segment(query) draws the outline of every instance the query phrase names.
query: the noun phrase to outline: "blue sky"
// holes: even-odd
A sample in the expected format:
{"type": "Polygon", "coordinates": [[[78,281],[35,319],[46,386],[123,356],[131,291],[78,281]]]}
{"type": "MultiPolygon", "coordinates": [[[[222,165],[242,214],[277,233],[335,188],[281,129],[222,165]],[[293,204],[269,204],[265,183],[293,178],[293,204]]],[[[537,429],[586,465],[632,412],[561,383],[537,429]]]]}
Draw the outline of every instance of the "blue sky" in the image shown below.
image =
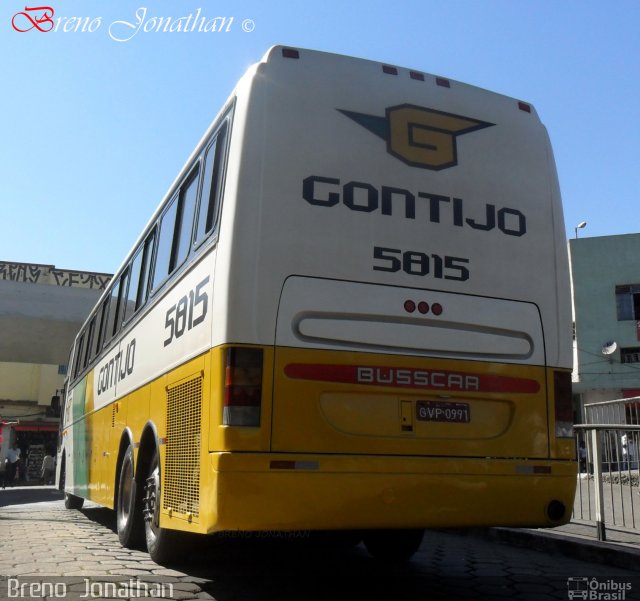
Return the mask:
{"type": "MultiPolygon", "coordinates": [[[[624,0],[609,3],[591,0],[401,0],[306,1],[122,0],[46,0],[35,2],[5,0],[0,7],[0,60],[2,79],[0,98],[0,260],[54,264],[59,268],[114,272],[237,80],[272,44],[285,44],[359,56],[460,80],[534,103],[549,131],[556,158],[565,209],[567,236],[574,236],[574,226],[583,220],[589,223],[580,236],[596,236],[639,232],[640,163],[637,147],[640,136],[640,1],[624,0]],[[147,16],[182,17],[201,9],[202,16],[234,18],[228,33],[138,33],[125,42],[114,41],[108,32],[115,21],[135,22],[140,8],[147,8],[147,16]],[[80,17],[100,18],[100,27],[92,32],[63,32],[64,21],[53,32],[16,32],[11,23],[25,29],[24,7],[45,5],[54,8],[54,19],[80,17]],[[251,19],[254,29],[245,33],[241,24],[251,19]]],[[[110,31],[121,38],[134,31],[120,24],[110,31]]]]}

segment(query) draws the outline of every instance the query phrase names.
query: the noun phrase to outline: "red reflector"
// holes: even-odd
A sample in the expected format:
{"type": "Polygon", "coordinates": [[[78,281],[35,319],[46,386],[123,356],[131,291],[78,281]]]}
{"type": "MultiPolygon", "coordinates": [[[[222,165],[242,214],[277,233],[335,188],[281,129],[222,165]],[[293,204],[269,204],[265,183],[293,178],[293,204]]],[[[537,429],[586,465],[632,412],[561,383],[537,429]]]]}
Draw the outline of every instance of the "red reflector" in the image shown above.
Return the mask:
{"type": "Polygon", "coordinates": [[[424,81],[425,78],[423,73],[412,71],[410,73],[410,78],[414,80],[423,81],[424,81]]]}
{"type": "Polygon", "coordinates": [[[418,305],[418,311],[423,314],[427,314],[429,311],[429,307],[428,303],[424,302],[420,302],[418,305]]]}
{"type": "Polygon", "coordinates": [[[404,304],[404,309],[409,313],[413,313],[416,309],[416,305],[414,301],[410,300],[406,300],[404,304]]]}
{"type": "Polygon", "coordinates": [[[272,460],[270,463],[270,469],[286,469],[309,470],[319,470],[319,462],[315,461],[301,461],[279,460],[272,460]]]}
{"type": "Polygon", "coordinates": [[[523,102],[519,102],[518,105],[519,109],[525,112],[530,113],[531,113],[531,106],[528,104],[523,102]]]}
{"type": "Polygon", "coordinates": [[[282,56],[286,58],[299,59],[299,51],[295,49],[287,48],[283,48],[282,51],[282,56]]]}
{"type": "Polygon", "coordinates": [[[275,460],[270,462],[270,469],[295,469],[295,461],[275,460]]]}
{"type": "Polygon", "coordinates": [[[549,466],[534,466],[533,469],[533,473],[536,474],[551,474],[553,469],[549,466]]]}
{"type": "Polygon", "coordinates": [[[449,80],[445,78],[437,77],[436,80],[436,84],[439,86],[443,87],[450,88],[450,82],[449,80]]]}
{"type": "Polygon", "coordinates": [[[438,316],[442,314],[443,313],[443,309],[442,305],[438,303],[434,303],[431,307],[431,310],[434,315],[438,316]]]}
{"type": "Polygon", "coordinates": [[[398,72],[396,67],[389,66],[385,65],[383,65],[382,69],[384,73],[392,75],[398,75],[398,72]]]}

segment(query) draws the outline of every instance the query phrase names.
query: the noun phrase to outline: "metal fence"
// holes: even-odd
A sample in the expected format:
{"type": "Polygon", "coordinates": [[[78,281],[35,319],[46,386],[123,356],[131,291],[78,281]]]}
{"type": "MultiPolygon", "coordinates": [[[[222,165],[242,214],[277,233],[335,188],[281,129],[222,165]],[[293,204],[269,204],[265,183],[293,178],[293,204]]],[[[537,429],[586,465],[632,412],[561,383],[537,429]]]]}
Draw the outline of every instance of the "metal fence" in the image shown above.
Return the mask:
{"type": "Polygon", "coordinates": [[[626,399],[586,405],[584,415],[586,423],[575,426],[579,470],[573,518],[595,522],[599,540],[606,540],[606,527],[640,529],[640,397],[626,399]]]}

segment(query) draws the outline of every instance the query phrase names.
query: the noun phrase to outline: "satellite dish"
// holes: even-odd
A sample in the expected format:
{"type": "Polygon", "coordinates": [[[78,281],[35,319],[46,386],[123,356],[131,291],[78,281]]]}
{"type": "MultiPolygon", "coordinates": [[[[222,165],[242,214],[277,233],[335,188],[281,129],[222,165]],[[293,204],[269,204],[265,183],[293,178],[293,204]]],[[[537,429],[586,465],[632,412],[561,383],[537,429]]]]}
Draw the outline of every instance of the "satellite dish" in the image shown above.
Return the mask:
{"type": "Polygon", "coordinates": [[[608,356],[612,354],[616,351],[617,347],[617,343],[614,341],[607,341],[603,346],[601,350],[602,354],[606,356],[608,356]]]}

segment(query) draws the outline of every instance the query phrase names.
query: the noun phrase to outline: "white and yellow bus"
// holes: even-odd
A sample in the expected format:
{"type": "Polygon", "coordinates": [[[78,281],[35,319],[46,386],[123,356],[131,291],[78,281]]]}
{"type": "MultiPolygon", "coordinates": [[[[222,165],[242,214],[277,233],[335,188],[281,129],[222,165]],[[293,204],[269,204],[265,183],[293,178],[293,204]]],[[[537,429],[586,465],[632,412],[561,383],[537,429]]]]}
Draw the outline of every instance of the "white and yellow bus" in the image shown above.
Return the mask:
{"type": "Polygon", "coordinates": [[[353,531],[377,557],[407,557],[418,548],[424,527],[499,525],[553,526],[570,519],[577,467],[571,431],[571,323],[567,253],[559,188],[548,136],[532,105],[452,80],[386,64],[300,49],[274,47],[241,80],[187,161],[75,340],[69,372],[58,465],[68,507],[79,507],[85,498],[116,510],[119,539],[127,547],[145,540],[152,559],[168,560],[182,532],[209,534],[224,531],[353,531]]]}

